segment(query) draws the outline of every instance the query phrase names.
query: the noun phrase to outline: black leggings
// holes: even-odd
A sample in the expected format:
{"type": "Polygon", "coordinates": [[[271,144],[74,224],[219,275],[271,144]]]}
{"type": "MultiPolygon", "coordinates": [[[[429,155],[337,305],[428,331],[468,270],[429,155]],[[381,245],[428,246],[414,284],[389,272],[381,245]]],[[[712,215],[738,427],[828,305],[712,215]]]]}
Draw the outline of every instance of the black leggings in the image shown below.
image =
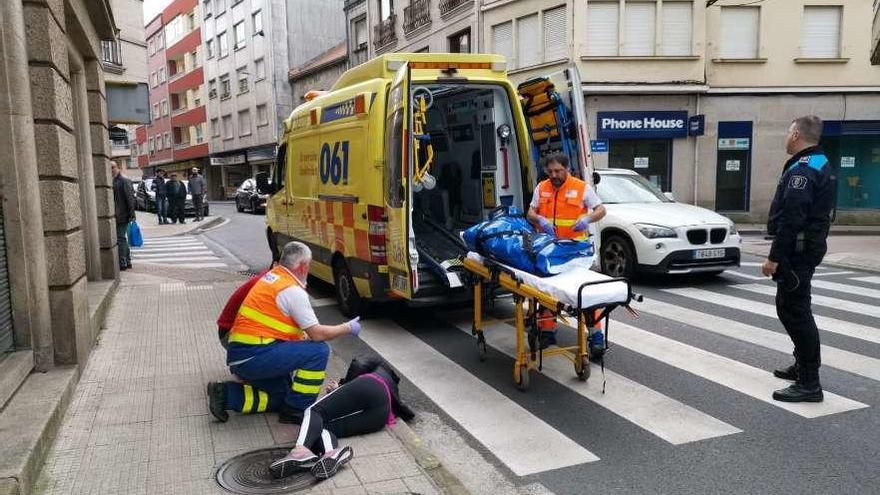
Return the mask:
{"type": "Polygon", "coordinates": [[[374,379],[366,376],[359,376],[322,398],[305,410],[297,445],[303,445],[319,455],[336,448],[338,444],[337,439],[379,431],[385,426],[389,415],[389,404],[385,387],[374,379]]]}

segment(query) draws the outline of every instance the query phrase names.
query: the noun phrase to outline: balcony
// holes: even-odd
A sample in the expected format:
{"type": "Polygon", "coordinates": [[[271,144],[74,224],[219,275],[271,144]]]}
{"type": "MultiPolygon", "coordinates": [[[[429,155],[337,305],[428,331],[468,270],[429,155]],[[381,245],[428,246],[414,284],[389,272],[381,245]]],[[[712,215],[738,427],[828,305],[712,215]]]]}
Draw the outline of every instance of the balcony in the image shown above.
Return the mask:
{"type": "Polygon", "coordinates": [[[404,8],[404,20],[403,29],[406,35],[418,29],[431,23],[430,10],[430,0],[413,0],[410,5],[404,8]]]}
{"type": "Polygon", "coordinates": [[[374,26],[374,45],[377,50],[393,43],[397,41],[396,32],[396,15],[392,14],[386,19],[374,26]]]}
{"type": "Polygon", "coordinates": [[[466,4],[472,4],[474,0],[440,0],[440,10],[441,16],[445,16],[459,7],[466,4]]]}

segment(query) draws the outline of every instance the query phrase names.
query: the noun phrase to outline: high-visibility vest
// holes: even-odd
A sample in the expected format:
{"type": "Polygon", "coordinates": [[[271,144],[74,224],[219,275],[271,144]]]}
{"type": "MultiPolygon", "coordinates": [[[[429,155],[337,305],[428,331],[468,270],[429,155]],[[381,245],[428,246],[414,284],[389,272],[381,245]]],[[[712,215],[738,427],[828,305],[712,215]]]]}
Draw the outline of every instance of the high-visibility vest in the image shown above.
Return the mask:
{"type": "Polygon", "coordinates": [[[553,185],[549,179],[540,182],[538,188],[538,204],[537,213],[546,218],[555,226],[557,237],[561,239],[583,240],[587,239],[588,232],[575,232],[573,228],[578,219],[588,212],[584,204],[584,197],[586,190],[585,182],[570,175],[558,190],[553,185]]]}
{"type": "Polygon", "coordinates": [[[249,292],[240,307],[229,335],[229,342],[234,342],[252,345],[268,344],[277,340],[294,341],[303,339],[304,335],[302,330],[294,319],[284,314],[278,307],[276,301],[277,296],[284,290],[293,286],[302,286],[299,282],[286,268],[279,266],[272,269],[257,282],[249,292]]]}

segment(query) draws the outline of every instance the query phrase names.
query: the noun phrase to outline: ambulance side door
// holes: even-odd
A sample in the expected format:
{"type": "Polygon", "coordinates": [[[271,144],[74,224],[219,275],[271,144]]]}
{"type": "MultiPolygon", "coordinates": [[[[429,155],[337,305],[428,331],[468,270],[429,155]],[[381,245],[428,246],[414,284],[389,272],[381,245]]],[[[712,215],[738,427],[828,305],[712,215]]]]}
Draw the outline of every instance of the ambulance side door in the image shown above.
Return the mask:
{"type": "Polygon", "coordinates": [[[390,289],[394,294],[410,299],[418,286],[417,274],[413,268],[418,263],[413,264],[411,258],[411,249],[414,253],[414,241],[410,225],[410,208],[411,202],[410,179],[410,159],[411,149],[409,141],[410,116],[409,99],[409,67],[404,63],[394,76],[387,101],[385,130],[383,194],[387,219],[386,240],[386,251],[390,289]]]}

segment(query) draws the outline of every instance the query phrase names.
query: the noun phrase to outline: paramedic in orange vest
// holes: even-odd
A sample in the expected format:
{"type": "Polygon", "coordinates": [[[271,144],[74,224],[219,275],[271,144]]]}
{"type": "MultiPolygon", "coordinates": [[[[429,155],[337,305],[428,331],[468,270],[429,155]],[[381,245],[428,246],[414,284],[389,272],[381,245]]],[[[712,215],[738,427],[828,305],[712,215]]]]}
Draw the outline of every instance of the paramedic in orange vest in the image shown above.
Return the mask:
{"type": "MultiPolygon", "coordinates": [[[[546,233],[562,239],[587,240],[589,235],[588,228],[590,223],[600,220],[606,215],[606,210],[593,188],[569,173],[569,160],[566,155],[559,153],[547,156],[544,160],[544,170],[548,178],[540,182],[534,191],[527,218],[533,223],[537,225],[546,233]]],[[[590,327],[590,338],[591,356],[598,357],[604,349],[604,337],[601,332],[601,326],[590,327]]],[[[542,330],[555,330],[554,317],[545,312],[539,319],[546,321],[550,319],[549,324],[541,325],[542,330]]],[[[556,340],[551,337],[551,343],[556,340]]]]}
{"type": "Polygon", "coordinates": [[[357,318],[339,325],[321,325],[316,317],[305,288],[311,260],[311,251],[305,244],[293,241],[284,246],[279,263],[256,282],[242,302],[228,336],[227,363],[231,372],[243,381],[212,382],[208,384],[209,410],[220,422],[228,420],[228,410],[245,413],[279,412],[279,422],[301,424],[304,410],[316,401],[324,378],[330,349],[326,341],[345,335],[358,335],[361,327],[357,318]]]}

